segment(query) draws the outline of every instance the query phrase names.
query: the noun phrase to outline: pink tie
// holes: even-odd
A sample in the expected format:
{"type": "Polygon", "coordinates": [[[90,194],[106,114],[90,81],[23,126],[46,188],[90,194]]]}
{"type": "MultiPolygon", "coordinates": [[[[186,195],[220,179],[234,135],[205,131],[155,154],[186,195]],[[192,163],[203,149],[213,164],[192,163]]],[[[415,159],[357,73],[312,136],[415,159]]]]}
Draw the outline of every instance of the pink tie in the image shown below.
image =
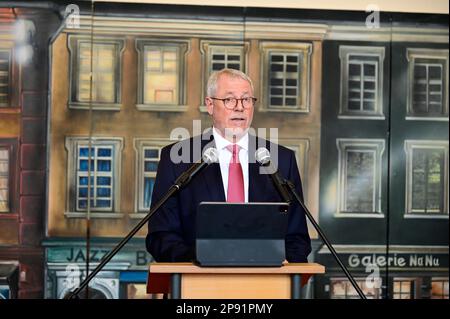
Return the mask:
{"type": "Polygon", "coordinates": [[[229,167],[228,185],[227,194],[227,202],[232,202],[239,203],[245,201],[244,190],[243,173],[241,165],[239,161],[239,146],[235,144],[227,145],[227,149],[232,153],[232,158],[229,167]]]}

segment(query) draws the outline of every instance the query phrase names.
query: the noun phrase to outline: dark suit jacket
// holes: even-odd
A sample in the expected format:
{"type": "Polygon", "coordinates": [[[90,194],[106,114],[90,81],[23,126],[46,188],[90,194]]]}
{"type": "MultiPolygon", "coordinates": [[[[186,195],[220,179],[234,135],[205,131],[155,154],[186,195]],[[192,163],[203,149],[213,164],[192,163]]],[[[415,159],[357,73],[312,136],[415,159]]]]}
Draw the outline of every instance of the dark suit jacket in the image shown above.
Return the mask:
{"type": "MultiPolygon", "coordinates": [[[[150,220],[148,224],[148,234],[146,240],[147,250],[157,262],[172,262],[191,261],[195,259],[195,230],[196,210],[201,201],[226,201],[219,163],[212,163],[191,180],[190,184],[180,191],[176,196],[172,196],[150,220]]],[[[203,139],[199,136],[166,146],[162,149],[155,183],[152,195],[152,205],[159,201],[179,176],[201,157],[200,146],[202,150],[214,145],[213,136],[210,129],[206,134],[207,140],[203,139]],[[171,160],[170,155],[171,151],[180,155],[179,150],[190,151],[190,163],[182,163],[174,164],[171,160]]],[[[268,174],[259,174],[259,165],[254,159],[254,153],[256,149],[263,146],[273,151],[274,144],[267,141],[249,136],[249,183],[248,198],[249,202],[281,202],[282,200],[275,188],[268,174]]],[[[292,204],[290,210],[288,224],[288,230],[285,241],[286,253],[286,259],[290,262],[306,262],[311,249],[304,211],[298,204],[292,204]]],[[[294,183],[299,194],[303,198],[301,182],[294,152],[278,144],[278,167],[281,175],[294,183]]]]}

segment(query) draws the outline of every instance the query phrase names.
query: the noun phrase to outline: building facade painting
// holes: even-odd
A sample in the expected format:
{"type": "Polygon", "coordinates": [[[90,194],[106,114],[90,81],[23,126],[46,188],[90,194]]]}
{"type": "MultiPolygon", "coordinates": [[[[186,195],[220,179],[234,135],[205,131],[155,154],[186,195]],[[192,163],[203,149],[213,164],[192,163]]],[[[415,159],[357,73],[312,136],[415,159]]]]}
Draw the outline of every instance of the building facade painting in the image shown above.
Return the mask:
{"type": "MultiPolygon", "coordinates": [[[[278,129],[279,142],[295,151],[304,189],[306,203],[365,292],[372,298],[448,298],[448,24],[438,17],[432,25],[420,16],[404,14],[392,24],[383,20],[380,29],[368,31],[362,18],[345,25],[345,15],[310,16],[301,10],[274,10],[271,14],[259,9],[224,12],[212,7],[203,19],[192,19],[193,7],[173,6],[123,6],[120,12],[108,5],[87,6],[80,3],[79,25],[75,28],[64,22],[59,10],[24,8],[0,8],[0,267],[17,281],[17,289],[0,283],[0,295],[8,297],[32,297],[61,298],[86,275],[86,263],[92,270],[101,259],[148,212],[161,148],[176,140],[170,138],[173,129],[181,128],[193,135],[212,125],[204,105],[206,82],[211,72],[225,67],[242,70],[253,78],[257,102],[253,123],[254,128],[278,129]],[[28,28],[34,54],[31,61],[20,61],[21,44],[14,31],[17,20],[28,28]],[[379,274],[370,288],[366,281],[372,267],[377,267],[379,274]],[[85,253],[88,239],[91,253],[85,253]]],[[[106,267],[90,285],[90,298],[153,298],[145,293],[148,264],[153,258],[145,251],[144,238],[147,229],[143,229],[106,267]]],[[[313,228],[309,227],[314,249],[309,259],[326,265],[327,275],[315,277],[304,290],[305,296],[321,298],[352,298],[357,296],[313,228]]]]}

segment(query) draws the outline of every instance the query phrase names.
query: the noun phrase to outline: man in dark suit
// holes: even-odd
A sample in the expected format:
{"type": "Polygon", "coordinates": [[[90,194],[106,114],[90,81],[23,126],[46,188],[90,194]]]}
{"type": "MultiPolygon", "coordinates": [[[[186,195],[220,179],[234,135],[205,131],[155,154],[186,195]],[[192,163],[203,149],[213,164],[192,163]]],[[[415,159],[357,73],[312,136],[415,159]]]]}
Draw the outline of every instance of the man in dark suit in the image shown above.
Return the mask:
{"type": "MultiPolygon", "coordinates": [[[[251,79],[242,72],[229,69],[224,69],[212,74],[208,82],[207,95],[205,99],[208,112],[212,117],[213,127],[199,136],[170,145],[162,149],[155,183],[152,195],[152,203],[159,201],[176,179],[201,156],[200,152],[190,152],[189,162],[175,163],[174,157],[182,155],[179,150],[196,150],[195,145],[201,145],[201,150],[211,146],[216,147],[219,153],[219,163],[213,163],[192,179],[189,185],[167,201],[163,207],[149,221],[146,241],[147,249],[157,262],[178,262],[195,260],[195,216],[198,205],[201,201],[254,202],[281,202],[281,198],[268,175],[260,173],[260,166],[255,160],[255,150],[260,147],[265,147],[272,151],[276,148],[278,155],[276,161],[281,175],[294,183],[297,191],[302,196],[302,186],[294,152],[282,146],[273,144],[249,134],[256,99],[253,95],[253,85],[251,79]]],[[[297,203],[291,205],[287,234],[285,239],[286,259],[290,262],[306,262],[311,249],[304,211],[297,203]]]]}

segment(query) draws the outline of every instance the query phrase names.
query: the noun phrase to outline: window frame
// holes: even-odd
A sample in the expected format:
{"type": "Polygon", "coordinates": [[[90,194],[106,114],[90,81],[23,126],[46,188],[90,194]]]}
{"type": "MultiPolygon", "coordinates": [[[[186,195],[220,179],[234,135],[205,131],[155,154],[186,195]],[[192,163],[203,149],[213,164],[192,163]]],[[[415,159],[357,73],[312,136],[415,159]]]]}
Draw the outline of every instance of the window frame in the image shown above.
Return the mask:
{"type": "Polygon", "coordinates": [[[124,139],[120,137],[93,137],[90,139],[89,137],[67,136],[65,142],[65,146],[67,157],[67,169],[66,208],[64,214],[67,218],[83,218],[88,215],[94,218],[122,218],[124,214],[120,212],[121,194],[121,182],[123,147],[124,139]],[[113,146],[114,153],[112,156],[112,182],[113,188],[111,192],[111,202],[112,206],[111,211],[103,209],[98,210],[91,207],[91,210],[77,211],[77,178],[78,148],[81,146],[89,147],[89,139],[91,142],[91,147],[102,146],[113,146]]]}
{"type": "Polygon", "coordinates": [[[0,105],[0,113],[16,113],[20,112],[20,95],[22,84],[21,85],[20,72],[21,66],[17,63],[15,63],[15,46],[13,37],[11,35],[11,39],[7,38],[10,37],[7,35],[5,40],[0,40],[0,50],[9,51],[8,81],[8,92],[7,103],[3,105],[0,105]]]}
{"type": "Polygon", "coordinates": [[[10,48],[4,48],[0,47],[0,52],[6,52],[8,56],[8,59],[6,60],[7,66],[6,74],[7,78],[7,82],[2,84],[6,84],[7,89],[6,98],[6,102],[7,103],[3,104],[0,103],[0,108],[7,108],[10,104],[11,95],[12,87],[11,83],[12,69],[12,49],[10,48]]]}
{"type": "MultiPolygon", "coordinates": [[[[135,204],[134,213],[130,214],[132,218],[140,218],[145,217],[148,212],[148,208],[144,208],[144,180],[145,176],[144,171],[144,148],[148,147],[151,148],[158,148],[159,150],[158,165],[159,163],[162,148],[174,142],[168,139],[148,138],[134,138],[133,144],[135,153],[135,204]]],[[[153,176],[156,177],[156,171],[153,176]]]]}
{"type": "Polygon", "coordinates": [[[260,44],[260,52],[262,61],[261,66],[261,73],[262,77],[260,93],[261,91],[261,101],[259,109],[262,112],[275,112],[298,113],[310,113],[311,104],[311,89],[312,65],[313,44],[309,42],[270,42],[262,41],[260,44]],[[294,107],[271,107],[269,99],[270,85],[269,81],[270,71],[270,53],[278,52],[283,54],[292,53],[300,54],[302,56],[302,60],[299,64],[300,66],[297,91],[297,105],[294,107]]]}
{"type": "Polygon", "coordinates": [[[407,48],[406,53],[406,58],[408,62],[407,92],[406,115],[406,120],[418,120],[441,121],[449,121],[449,103],[448,99],[449,93],[449,49],[421,48],[407,48]],[[429,59],[444,60],[445,66],[445,71],[443,74],[443,87],[446,89],[442,91],[443,97],[443,104],[442,102],[443,114],[440,116],[427,116],[415,114],[413,109],[414,79],[414,70],[416,59],[429,59]]]}
{"type": "Polygon", "coordinates": [[[5,213],[9,213],[10,211],[10,207],[11,201],[10,197],[11,191],[11,151],[10,147],[0,145],[0,152],[6,154],[6,159],[4,159],[0,158],[0,163],[5,162],[4,168],[6,169],[4,172],[0,171],[0,178],[5,179],[6,183],[5,188],[1,187],[0,191],[6,190],[5,197],[2,201],[0,201],[5,203],[5,209],[7,210],[1,210],[0,208],[0,214],[5,213]]]}
{"type": "Polygon", "coordinates": [[[450,297],[448,296],[442,295],[442,298],[432,298],[432,286],[433,282],[440,282],[444,285],[446,281],[448,285],[449,283],[449,278],[447,277],[432,277],[430,283],[430,299],[447,299],[450,297]]]}
{"type": "Polygon", "coordinates": [[[241,72],[247,73],[248,69],[248,53],[250,45],[249,41],[224,41],[204,40],[200,40],[200,50],[202,62],[202,83],[201,100],[201,104],[199,108],[201,112],[207,112],[205,104],[205,98],[207,94],[207,83],[212,71],[211,65],[213,49],[217,48],[221,48],[232,49],[240,50],[241,60],[240,58],[241,68],[241,72]]]}
{"type": "Polygon", "coordinates": [[[421,282],[420,278],[400,277],[394,277],[392,281],[392,299],[416,299],[417,297],[418,288],[420,288],[420,284],[421,282]],[[405,282],[409,282],[411,286],[411,290],[409,292],[409,298],[394,298],[395,294],[406,295],[407,293],[402,291],[402,289],[401,284],[405,282]],[[400,283],[400,290],[399,292],[395,292],[395,285],[396,281],[400,283]]]}
{"type": "Polygon", "coordinates": [[[377,46],[357,46],[341,45],[339,47],[340,69],[340,104],[338,118],[341,119],[356,119],[379,120],[384,120],[385,118],[383,107],[384,64],[385,54],[385,47],[377,46]],[[350,58],[352,55],[365,56],[378,58],[378,63],[376,85],[377,89],[375,93],[375,111],[367,111],[361,110],[357,111],[348,109],[349,95],[349,72],[350,58]]]}
{"type": "Polygon", "coordinates": [[[385,139],[362,139],[338,138],[336,141],[338,152],[338,166],[337,193],[338,193],[335,217],[366,218],[384,218],[385,214],[383,210],[381,198],[382,198],[382,185],[383,179],[382,175],[383,160],[383,156],[385,148],[385,139]],[[356,151],[360,150],[365,151],[369,151],[374,153],[374,175],[373,188],[374,192],[372,196],[373,201],[374,212],[361,212],[345,211],[347,186],[346,188],[347,173],[346,165],[347,153],[350,148],[356,151]]]}
{"type": "Polygon", "coordinates": [[[187,92],[186,88],[187,78],[187,57],[190,51],[190,40],[176,39],[166,40],[168,39],[148,38],[136,38],[135,43],[135,47],[138,54],[138,73],[137,96],[136,108],[140,111],[155,111],[178,112],[184,112],[188,110],[187,99],[187,92]],[[177,50],[177,82],[179,91],[178,94],[178,103],[174,104],[161,104],[163,103],[147,104],[144,103],[144,81],[145,71],[144,67],[145,51],[145,46],[166,47],[175,47],[177,50]]]}
{"type": "Polygon", "coordinates": [[[92,38],[86,35],[72,34],[68,34],[67,39],[67,43],[69,51],[69,94],[68,105],[69,109],[76,109],[87,110],[92,107],[93,110],[106,111],[120,111],[122,104],[122,71],[123,53],[125,49],[125,40],[117,37],[108,36],[96,37],[92,38]],[[112,44],[116,45],[114,72],[115,76],[114,87],[115,100],[113,103],[109,102],[99,102],[97,101],[81,102],[77,100],[78,92],[78,83],[80,71],[79,66],[80,48],[80,44],[88,42],[90,45],[101,44],[112,44]]]}
{"type": "Polygon", "coordinates": [[[448,141],[424,140],[405,140],[404,144],[405,158],[406,163],[405,167],[406,169],[405,173],[406,177],[405,186],[405,205],[404,218],[412,218],[449,219],[448,190],[449,192],[449,167],[448,163],[449,157],[449,152],[448,141]],[[444,198],[444,206],[443,213],[428,213],[412,212],[412,173],[413,149],[440,149],[444,150],[444,178],[446,179],[443,184],[444,184],[443,194],[444,198]]]}
{"type": "Polygon", "coordinates": [[[17,155],[18,148],[18,140],[13,138],[0,138],[0,148],[3,148],[7,150],[9,155],[8,164],[8,204],[9,208],[8,211],[0,212],[0,219],[14,219],[18,218],[19,210],[19,198],[18,183],[17,179],[18,175],[18,153],[17,155]]]}

